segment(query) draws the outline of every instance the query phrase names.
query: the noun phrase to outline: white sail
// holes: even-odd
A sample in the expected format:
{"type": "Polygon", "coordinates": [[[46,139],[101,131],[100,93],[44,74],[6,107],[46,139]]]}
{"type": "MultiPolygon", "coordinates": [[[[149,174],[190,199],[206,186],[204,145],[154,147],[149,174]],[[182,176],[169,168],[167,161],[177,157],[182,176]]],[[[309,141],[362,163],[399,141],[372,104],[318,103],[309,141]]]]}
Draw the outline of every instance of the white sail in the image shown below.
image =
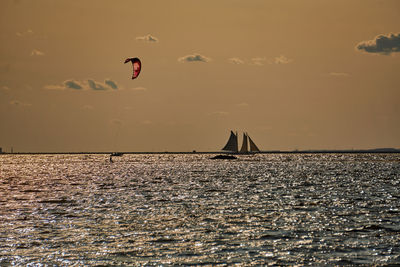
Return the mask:
{"type": "Polygon", "coordinates": [[[260,151],[259,149],[249,136],[248,137],[250,145],[250,152],[260,152],[260,151]]]}
{"type": "Polygon", "coordinates": [[[243,133],[243,140],[241,150],[240,148],[240,153],[247,153],[248,151],[248,143],[247,139],[248,137],[246,133],[243,133]]]}
{"type": "Polygon", "coordinates": [[[237,136],[232,130],[229,139],[227,143],[222,149],[223,150],[237,153],[238,151],[238,145],[237,136]]]}

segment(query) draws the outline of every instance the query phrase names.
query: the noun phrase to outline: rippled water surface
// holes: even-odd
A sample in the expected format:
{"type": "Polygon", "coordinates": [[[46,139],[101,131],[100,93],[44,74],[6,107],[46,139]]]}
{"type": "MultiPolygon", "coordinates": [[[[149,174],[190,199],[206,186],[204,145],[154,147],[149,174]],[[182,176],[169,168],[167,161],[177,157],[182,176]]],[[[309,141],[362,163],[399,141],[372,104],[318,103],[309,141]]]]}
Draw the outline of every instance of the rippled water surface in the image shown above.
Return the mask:
{"type": "Polygon", "coordinates": [[[233,161],[208,159],[213,155],[200,155],[163,154],[159,155],[125,155],[110,163],[107,155],[0,155],[0,265],[23,265],[40,263],[50,265],[127,265],[214,264],[229,265],[237,263],[248,265],[270,264],[293,265],[400,264],[400,154],[271,154],[242,156],[233,161]]]}

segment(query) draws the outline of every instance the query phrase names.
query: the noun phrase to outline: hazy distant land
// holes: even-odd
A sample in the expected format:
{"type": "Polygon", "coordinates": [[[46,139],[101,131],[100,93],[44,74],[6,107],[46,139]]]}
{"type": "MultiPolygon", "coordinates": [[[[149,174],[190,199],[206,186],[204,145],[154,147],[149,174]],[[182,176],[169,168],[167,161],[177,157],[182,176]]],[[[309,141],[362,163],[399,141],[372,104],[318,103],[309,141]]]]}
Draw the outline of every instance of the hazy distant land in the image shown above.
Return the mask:
{"type": "MultiPolygon", "coordinates": [[[[335,153],[390,153],[400,153],[400,149],[394,148],[378,148],[374,149],[356,149],[334,150],[329,149],[323,150],[267,150],[254,153],[255,154],[312,154],[335,153]]],[[[116,151],[123,154],[225,154],[231,154],[231,152],[219,151],[168,151],[150,152],[146,152],[116,151]]],[[[69,151],[61,152],[12,152],[2,151],[0,154],[16,154],[20,155],[25,154],[109,154],[117,152],[113,151],[83,152],[67,152],[69,151]]]]}

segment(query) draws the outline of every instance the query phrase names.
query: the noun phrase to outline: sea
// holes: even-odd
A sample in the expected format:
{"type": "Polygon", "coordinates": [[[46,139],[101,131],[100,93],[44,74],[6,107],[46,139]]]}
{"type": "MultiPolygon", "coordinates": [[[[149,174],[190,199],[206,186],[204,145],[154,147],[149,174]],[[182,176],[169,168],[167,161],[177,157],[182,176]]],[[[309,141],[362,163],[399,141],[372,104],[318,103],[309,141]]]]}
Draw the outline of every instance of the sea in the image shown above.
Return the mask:
{"type": "Polygon", "coordinates": [[[346,265],[383,266],[400,265],[400,154],[355,153],[303,154],[262,154],[238,156],[237,160],[212,160],[210,154],[126,154],[121,157],[114,157],[111,163],[107,154],[76,154],[0,155],[0,266],[162,266],[181,265],[238,266],[283,265],[342,266],[346,265]]]}

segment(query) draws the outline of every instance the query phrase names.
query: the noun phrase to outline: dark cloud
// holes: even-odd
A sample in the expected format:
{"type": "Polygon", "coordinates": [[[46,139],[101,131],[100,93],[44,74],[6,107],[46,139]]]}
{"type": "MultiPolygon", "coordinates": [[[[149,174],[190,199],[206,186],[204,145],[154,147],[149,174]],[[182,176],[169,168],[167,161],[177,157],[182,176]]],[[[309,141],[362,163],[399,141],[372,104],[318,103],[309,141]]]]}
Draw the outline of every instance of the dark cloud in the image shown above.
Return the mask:
{"type": "Polygon", "coordinates": [[[79,82],[71,80],[68,80],[64,82],[65,87],[70,89],[79,90],[83,89],[83,87],[79,82]]]}
{"type": "Polygon", "coordinates": [[[106,81],[105,79],[105,84],[109,86],[110,88],[114,89],[118,89],[118,87],[116,83],[114,81],[107,79],[106,81]]]}
{"type": "Polygon", "coordinates": [[[383,54],[387,55],[396,52],[400,52],[400,33],[391,33],[387,35],[380,35],[376,36],[373,40],[364,41],[359,43],[356,47],[356,49],[366,51],[364,52],[371,53],[376,53],[383,54]]]}
{"type": "Polygon", "coordinates": [[[211,59],[199,54],[194,54],[192,55],[187,55],[182,57],[177,60],[180,62],[207,62],[211,61],[211,59]]]}
{"type": "Polygon", "coordinates": [[[107,90],[108,88],[108,87],[101,83],[97,82],[96,82],[93,80],[89,79],[88,82],[88,86],[89,84],[90,89],[97,90],[107,90]]]}

